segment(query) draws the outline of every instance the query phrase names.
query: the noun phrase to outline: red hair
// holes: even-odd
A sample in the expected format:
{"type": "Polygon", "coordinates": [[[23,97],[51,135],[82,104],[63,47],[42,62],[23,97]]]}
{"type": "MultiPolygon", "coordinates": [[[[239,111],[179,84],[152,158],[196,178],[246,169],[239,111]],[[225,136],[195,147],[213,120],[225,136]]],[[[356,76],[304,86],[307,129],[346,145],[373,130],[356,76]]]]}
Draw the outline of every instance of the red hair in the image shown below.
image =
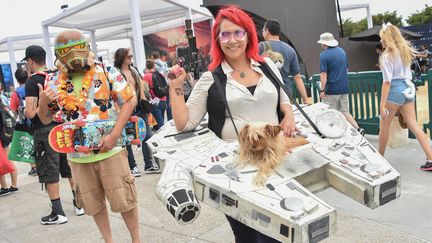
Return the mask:
{"type": "Polygon", "coordinates": [[[247,33],[248,42],[246,50],[246,54],[249,59],[253,59],[256,61],[265,61],[259,54],[258,47],[258,39],[255,25],[251,17],[244,11],[238,7],[234,5],[229,5],[220,9],[215,19],[214,24],[212,30],[212,41],[211,52],[212,60],[208,67],[212,71],[216,69],[221,63],[224,58],[224,55],[221,49],[220,45],[218,41],[219,27],[222,20],[226,19],[241,27],[245,29],[247,33]]]}

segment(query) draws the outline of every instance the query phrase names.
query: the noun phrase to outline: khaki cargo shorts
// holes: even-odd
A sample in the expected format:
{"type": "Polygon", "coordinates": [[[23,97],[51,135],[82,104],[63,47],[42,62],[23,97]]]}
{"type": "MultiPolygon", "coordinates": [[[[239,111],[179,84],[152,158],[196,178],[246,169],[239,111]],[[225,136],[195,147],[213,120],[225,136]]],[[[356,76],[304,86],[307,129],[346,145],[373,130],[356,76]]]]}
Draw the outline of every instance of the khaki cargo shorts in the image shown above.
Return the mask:
{"type": "Polygon", "coordinates": [[[77,201],[77,206],[84,208],[86,214],[91,216],[97,213],[106,206],[105,197],[106,197],[110,205],[111,211],[116,212],[126,212],[137,206],[137,193],[134,181],[134,177],[131,175],[127,159],[126,151],[122,149],[122,151],[109,158],[98,162],[85,164],[69,162],[76,185],[77,201]]]}
{"type": "Polygon", "coordinates": [[[325,95],[324,100],[323,98],[323,103],[328,104],[330,107],[331,108],[335,109],[343,113],[348,113],[349,111],[348,94],[342,94],[340,95],[325,95]]]}

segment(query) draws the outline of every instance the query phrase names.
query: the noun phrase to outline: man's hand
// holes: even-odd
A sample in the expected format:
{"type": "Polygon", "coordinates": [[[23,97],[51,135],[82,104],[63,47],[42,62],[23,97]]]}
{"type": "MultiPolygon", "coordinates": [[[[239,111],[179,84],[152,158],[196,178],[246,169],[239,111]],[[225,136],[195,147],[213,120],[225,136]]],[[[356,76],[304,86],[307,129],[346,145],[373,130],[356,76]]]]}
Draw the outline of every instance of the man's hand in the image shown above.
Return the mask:
{"type": "Polygon", "coordinates": [[[44,89],[41,84],[37,84],[39,88],[39,106],[46,106],[56,99],[56,95],[55,91],[48,86],[44,89]]]}
{"type": "Polygon", "coordinates": [[[325,96],[325,92],[320,92],[320,98],[323,99],[324,99],[326,95],[325,96]]]}
{"type": "Polygon", "coordinates": [[[116,146],[117,142],[117,138],[111,134],[104,136],[99,143],[98,146],[100,148],[100,152],[106,152],[111,150],[116,146]]]}
{"type": "Polygon", "coordinates": [[[312,105],[312,101],[311,98],[307,97],[308,98],[302,99],[303,103],[304,104],[308,105],[312,105]]]}

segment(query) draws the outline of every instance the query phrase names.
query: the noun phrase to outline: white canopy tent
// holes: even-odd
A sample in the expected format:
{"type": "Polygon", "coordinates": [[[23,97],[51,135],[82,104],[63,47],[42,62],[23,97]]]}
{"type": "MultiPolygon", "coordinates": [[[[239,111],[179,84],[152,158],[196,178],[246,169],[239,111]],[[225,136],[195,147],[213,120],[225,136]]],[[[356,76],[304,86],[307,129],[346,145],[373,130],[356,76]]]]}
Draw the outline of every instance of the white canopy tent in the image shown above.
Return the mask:
{"type": "MultiPolygon", "coordinates": [[[[15,51],[25,50],[26,47],[30,45],[38,45],[42,46],[43,35],[39,34],[40,35],[33,35],[17,36],[7,37],[1,40],[0,41],[0,52],[8,52],[12,73],[13,74],[17,68],[17,62],[19,62],[21,58],[25,57],[24,56],[16,58],[15,53],[15,51]]],[[[54,37],[54,34],[51,34],[50,37],[54,37]]],[[[16,80],[15,82],[15,86],[17,86],[16,80]]]]}
{"type": "Polygon", "coordinates": [[[343,11],[348,11],[352,10],[361,9],[365,8],[366,10],[366,17],[368,26],[368,30],[369,29],[373,27],[372,15],[371,14],[370,8],[370,4],[352,4],[348,5],[342,5],[341,4],[340,9],[343,13],[343,11]]]}
{"type": "MultiPolygon", "coordinates": [[[[20,51],[24,51],[27,47],[31,45],[35,45],[44,46],[44,36],[41,34],[36,34],[32,35],[11,36],[4,38],[0,41],[0,53],[8,52],[9,60],[11,67],[12,74],[16,71],[17,67],[17,63],[19,63],[24,56],[24,55],[16,57],[15,52],[20,51]]],[[[50,33],[50,43],[53,44],[56,33],[50,33]]],[[[84,35],[88,38],[90,38],[90,33],[84,31],[84,35]]],[[[14,86],[18,86],[15,79],[13,75],[12,75],[14,80],[14,86]]]]}
{"type": "MultiPolygon", "coordinates": [[[[7,37],[0,40],[0,53],[8,52],[12,73],[14,73],[17,68],[17,63],[19,63],[24,56],[24,55],[16,57],[15,52],[18,51],[24,51],[27,47],[31,45],[35,45],[44,46],[44,36],[41,34],[36,34],[32,35],[13,36],[7,37]]],[[[50,33],[50,43],[53,43],[53,38],[54,40],[55,33],[50,33]]],[[[85,35],[88,36],[88,33],[84,32],[85,35]]],[[[15,83],[16,87],[19,84],[15,83]]]]}
{"type": "Polygon", "coordinates": [[[140,70],[144,69],[145,59],[143,35],[184,25],[184,19],[191,19],[196,22],[213,18],[211,14],[207,9],[201,7],[202,0],[89,0],[81,4],[66,10],[61,13],[42,22],[42,25],[45,47],[47,51],[47,60],[50,65],[53,61],[53,55],[49,38],[49,27],[74,28],[90,32],[92,42],[91,45],[93,50],[97,53],[96,41],[114,40],[121,39],[131,39],[132,47],[134,53],[135,63],[140,70]]]}

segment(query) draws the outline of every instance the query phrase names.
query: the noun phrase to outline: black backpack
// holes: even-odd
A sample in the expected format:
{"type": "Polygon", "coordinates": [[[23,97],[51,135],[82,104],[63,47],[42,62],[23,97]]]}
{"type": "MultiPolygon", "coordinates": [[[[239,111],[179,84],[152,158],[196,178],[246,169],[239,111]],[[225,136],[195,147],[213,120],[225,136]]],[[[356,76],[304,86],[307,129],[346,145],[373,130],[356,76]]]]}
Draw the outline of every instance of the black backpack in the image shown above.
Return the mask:
{"type": "Polygon", "coordinates": [[[0,134],[0,138],[3,144],[9,144],[12,140],[13,133],[15,128],[16,122],[15,120],[9,111],[8,108],[1,103],[0,106],[0,114],[2,122],[1,132],[0,134]]]}
{"type": "Polygon", "coordinates": [[[14,92],[17,94],[19,101],[19,106],[17,112],[16,124],[20,124],[27,125],[30,129],[31,125],[31,120],[25,117],[24,112],[25,108],[25,104],[24,103],[25,97],[21,97],[20,93],[16,91],[14,92]]]}
{"type": "Polygon", "coordinates": [[[152,74],[153,88],[152,88],[155,95],[159,98],[161,98],[168,95],[168,86],[165,78],[162,74],[157,71],[154,71],[152,74]]]}

